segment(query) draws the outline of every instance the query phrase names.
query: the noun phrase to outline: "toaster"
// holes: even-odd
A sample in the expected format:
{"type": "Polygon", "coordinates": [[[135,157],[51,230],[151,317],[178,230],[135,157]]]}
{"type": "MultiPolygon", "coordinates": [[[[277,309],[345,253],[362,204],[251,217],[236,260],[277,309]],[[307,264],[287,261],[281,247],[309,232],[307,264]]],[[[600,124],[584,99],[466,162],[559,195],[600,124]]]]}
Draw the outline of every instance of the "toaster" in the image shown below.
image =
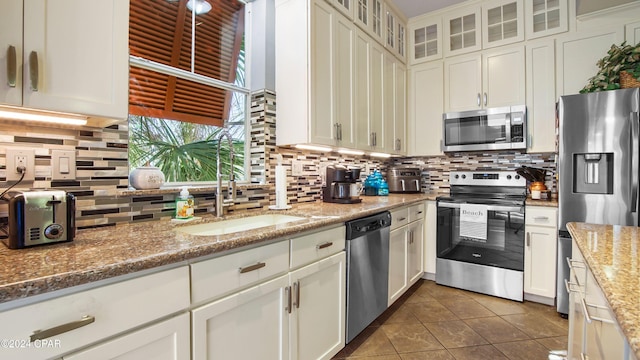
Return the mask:
{"type": "Polygon", "coordinates": [[[18,249],[37,245],[72,241],[75,235],[75,198],[72,194],[61,191],[45,190],[41,191],[12,191],[3,199],[8,202],[8,225],[7,237],[1,240],[11,249],[18,249]]]}
{"type": "Polygon", "coordinates": [[[390,168],[387,173],[389,192],[400,193],[415,193],[421,191],[421,171],[419,168],[405,167],[399,167],[395,168],[390,168]]]}

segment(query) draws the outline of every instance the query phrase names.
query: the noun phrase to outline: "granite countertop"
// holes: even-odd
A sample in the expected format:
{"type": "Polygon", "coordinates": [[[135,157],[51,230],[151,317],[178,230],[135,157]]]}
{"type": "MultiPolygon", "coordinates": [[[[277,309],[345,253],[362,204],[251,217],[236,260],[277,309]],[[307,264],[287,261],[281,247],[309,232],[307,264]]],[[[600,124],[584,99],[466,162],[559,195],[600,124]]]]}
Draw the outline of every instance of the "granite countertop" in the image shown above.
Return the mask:
{"type": "MultiPolygon", "coordinates": [[[[253,245],[333,224],[339,223],[426,200],[435,200],[437,193],[421,193],[417,194],[393,194],[383,197],[364,197],[361,204],[338,204],[317,202],[294,204],[290,210],[276,211],[280,214],[303,216],[303,220],[224,235],[210,236],[197,236],[175,231],[176,227],[220,220],[210,215],[183,225],[166,220],[79,231],[73,242],[47,245],[13,251],[0,244],[0,278],[0,304],[62,289],[163,266],[184,262],[253,245]]],[[[260,210],[256,211],[245,211],[225,218],[235,218],[277,212],[260,210]]]]}
{"type": "Polygon", "coordinates": [[[599,225],[580,223],[568,223],[567,227],[578,246],[610,306],[622,331],[626,337],[632,350],[635,354],[636,358],[640,359],[640,303],[638,299],[640,292],[640,228],[628,226],[606,225],[599,225]]]}
{"type": "Polygon", "coordinates": [[[530,197],[527,197],[526,201],[526,205],[533,206],[554,207],[558,208],[558,199],[557,197],[546,200],[531,199],[530,197]]]}

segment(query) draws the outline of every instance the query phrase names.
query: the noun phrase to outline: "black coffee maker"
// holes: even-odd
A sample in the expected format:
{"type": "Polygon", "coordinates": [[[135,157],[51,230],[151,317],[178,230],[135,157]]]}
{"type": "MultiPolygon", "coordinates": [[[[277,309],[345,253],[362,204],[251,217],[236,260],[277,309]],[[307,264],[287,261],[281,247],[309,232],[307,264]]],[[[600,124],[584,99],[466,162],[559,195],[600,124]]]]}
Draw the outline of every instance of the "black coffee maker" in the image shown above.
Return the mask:
{"type": "Polygon", "coordinates": [[[360,168],[354,168],[348,169],[347,167],[340,165],[329,165],[326,169],[326,182],[322,189],[322,198],[324,202],[351,204],[358,203],[362,201],[359,196],[361,188],[360,184],[358,182],[360,175],[360,168]]]}

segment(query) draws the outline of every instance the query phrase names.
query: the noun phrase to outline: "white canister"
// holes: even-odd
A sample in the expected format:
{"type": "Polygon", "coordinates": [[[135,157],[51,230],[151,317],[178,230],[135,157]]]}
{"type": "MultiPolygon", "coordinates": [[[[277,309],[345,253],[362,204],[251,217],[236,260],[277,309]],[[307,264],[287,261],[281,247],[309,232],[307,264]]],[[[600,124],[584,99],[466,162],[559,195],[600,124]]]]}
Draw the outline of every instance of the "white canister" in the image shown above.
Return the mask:
{"type": "Polygon", "coordinates": [[[129,185],[138,190],[153,189],[159,189],[163,184],[165,180],[165,176],[160,169],[156,167],[145,166],[134,169],[129,175],[129,185]]]}

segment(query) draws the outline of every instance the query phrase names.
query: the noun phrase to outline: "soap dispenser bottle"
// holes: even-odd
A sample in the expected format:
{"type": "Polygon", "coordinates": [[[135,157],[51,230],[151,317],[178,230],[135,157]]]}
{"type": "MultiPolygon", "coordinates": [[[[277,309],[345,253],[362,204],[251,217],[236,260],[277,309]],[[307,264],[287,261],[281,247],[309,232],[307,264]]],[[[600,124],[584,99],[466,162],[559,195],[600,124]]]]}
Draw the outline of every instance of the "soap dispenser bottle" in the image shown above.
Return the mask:
{"type": "Polygon", "coordinates": [[[176,200],[176,206],[175,219],[188,219],[193,218],[194,214],[194,196],[190,195],[187,187],[183,187],[179,195],[176,200]]]}

